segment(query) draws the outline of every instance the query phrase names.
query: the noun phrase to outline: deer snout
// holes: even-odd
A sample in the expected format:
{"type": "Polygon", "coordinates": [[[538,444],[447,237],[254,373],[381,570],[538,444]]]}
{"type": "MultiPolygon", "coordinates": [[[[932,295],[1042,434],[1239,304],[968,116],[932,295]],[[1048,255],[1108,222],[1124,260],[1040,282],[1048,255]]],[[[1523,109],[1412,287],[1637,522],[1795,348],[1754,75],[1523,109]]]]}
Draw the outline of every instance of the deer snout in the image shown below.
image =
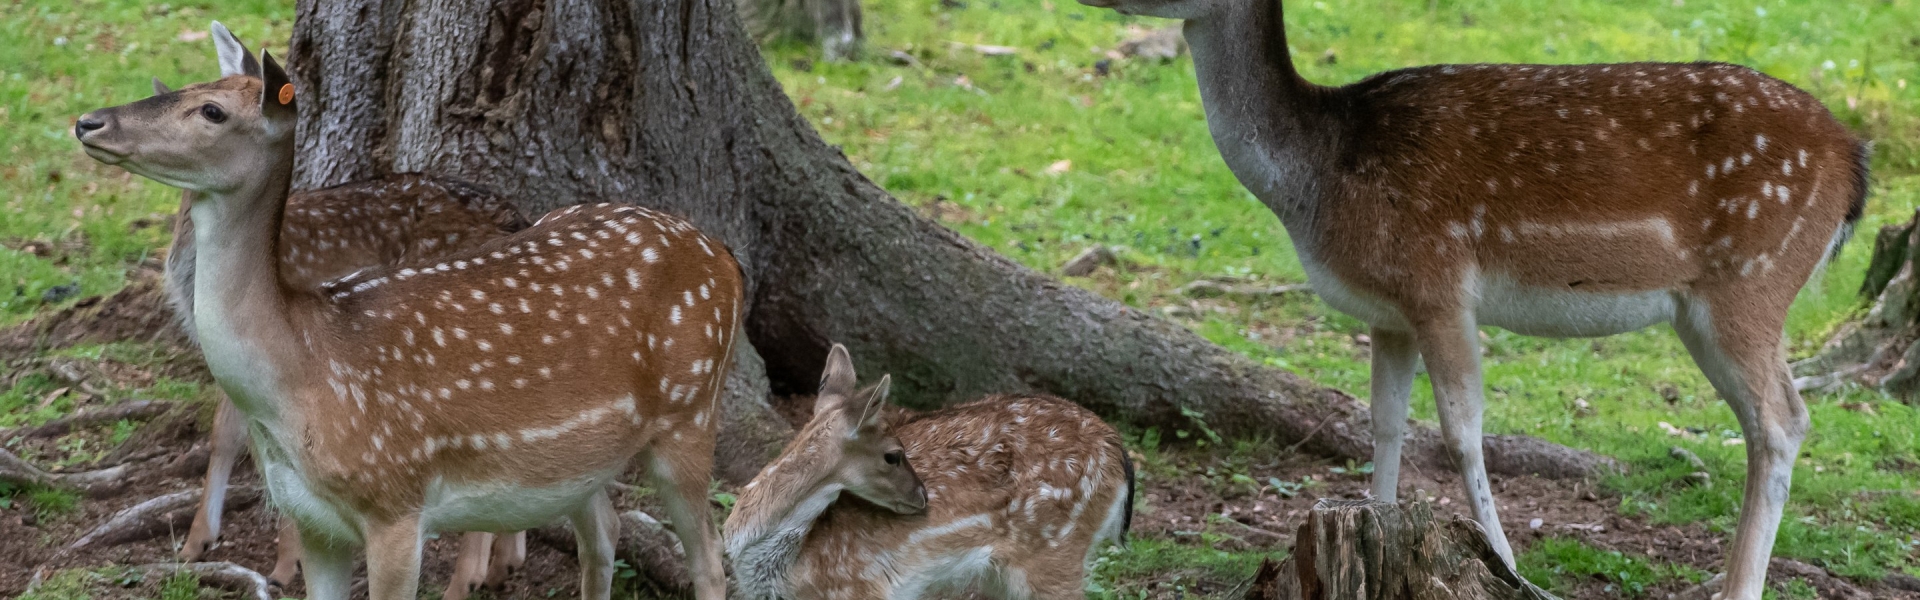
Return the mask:
{"type": "Polygon", "coordinates": [[[928,505],[928,497],[924,484],[915,486],[912,492],[905,500],[902,507],[904,510],[898,511],[904,514],[918,514],[926,512],[928,505]]]}
{"type": "Polygon", "coordinates": [[[74,129],[76,138],[84,141],[87,134],[104,128],[109,124],[104,117],[93,113],[89,113],[82,116],[75,124],[74,129]]]}

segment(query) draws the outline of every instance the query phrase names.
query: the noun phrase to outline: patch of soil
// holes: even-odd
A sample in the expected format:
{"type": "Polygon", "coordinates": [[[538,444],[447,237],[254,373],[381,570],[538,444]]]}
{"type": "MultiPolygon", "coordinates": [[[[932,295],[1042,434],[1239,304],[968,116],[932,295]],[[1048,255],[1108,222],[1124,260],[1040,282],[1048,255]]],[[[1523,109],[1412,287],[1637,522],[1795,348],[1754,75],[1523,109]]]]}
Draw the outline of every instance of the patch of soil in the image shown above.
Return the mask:
{"type": "Polygon", "coordinates": [[[81,299],[70,307],[0,331],[0,360],[16,359],[49,349],[69,347],[77,344],[128,341],[153,342],[185,347],[189,344],[168,307],[158,267],[148,265],[131,273],[128,285],[116,294],[81,299]]]}
{"type": "MultiPolygon", "coordinates": [[[[1370,495],[1370,474],[1333,471],[1341,465],[1315,457],[1276,452],[1268,462],[1229,469],[1217,455],[1190,448],[1171,448],[1156,467],[1142,468],[1140,499],[1131,534],[1235,551],[1284,551],[1292,547],[1294,534],[1318,498],[1361,499],[1370,495]],[[1289,484],[1308,483],[1291,498],[1276,492],[1269,479],[1289,484]],[[1234,482],[1228,472],[1249,476],[1256,483],[1234,482]]],[[[1590,546],[1718,573],[1730,538],[1700,525],[1653,524],[1618,513],[1619,497],[1585,482],[1496,476],[1493,485],[1504,529],[1517,552],[1548,537],[1573,538],[1590,546]]],[[[1434,503],[1436,515],[1469,515],[1459,477],[1453,474],[1420,472],[1410,466],[1402,472],[1401,499],[1424,499],[1434,503]]],[[[1799,578],[1822,590],[1822,597],[1845,597],[1826,591],[1845,582],[1809,565],[1776,559],[1768,580],[1777,587],[1799,578]]],[[[1587,578],[1563,582],[1556,593],[1566,600],[1611,599],[1623,596],[1605,580],[1587,578]]],[[[1894,589],[1877,582],[1850,582],[1879,598],[1920,600],[1920,593],[1894,589]]],[[[1665,598],[1686,586],[1671,584],[1648,590],[1646,598],[1665,598]]]]}

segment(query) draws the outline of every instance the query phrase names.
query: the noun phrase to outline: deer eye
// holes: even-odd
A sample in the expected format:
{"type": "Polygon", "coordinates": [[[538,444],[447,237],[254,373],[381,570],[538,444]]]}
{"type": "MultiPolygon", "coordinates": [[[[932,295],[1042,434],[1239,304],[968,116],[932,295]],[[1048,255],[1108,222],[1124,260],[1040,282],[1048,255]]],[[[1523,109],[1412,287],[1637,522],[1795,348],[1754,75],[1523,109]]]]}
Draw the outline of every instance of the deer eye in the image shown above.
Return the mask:
{"type": "Polygon", "coordinates": [[[222,123],[227,119],[227,115],[221,108],[214,104],[210,103],[204,105],[199,109],[202,116],[211,122],[216,123],[222,123]]]}
{"type": "Polygon", "coordinates": [[[904,451],[896,450],[891,452],[886,453],[883,458],[887,464],[897,466],[904,463],[904,451]]]}

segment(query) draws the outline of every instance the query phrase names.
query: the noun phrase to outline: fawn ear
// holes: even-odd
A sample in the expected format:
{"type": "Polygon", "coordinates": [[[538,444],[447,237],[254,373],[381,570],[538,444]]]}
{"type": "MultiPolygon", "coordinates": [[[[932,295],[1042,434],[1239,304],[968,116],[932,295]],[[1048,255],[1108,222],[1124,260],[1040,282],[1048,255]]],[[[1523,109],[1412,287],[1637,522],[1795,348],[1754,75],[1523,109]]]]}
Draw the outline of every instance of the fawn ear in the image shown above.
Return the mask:
{"type": "Polygon", "coordinates": [[[294,88],[285,70],[273,59],[269,53],[262,50],[260,72],[264,85],[261,96],[261,114],[270,126],[276,130],[283,127],[290,132],[297,118],[294,88]]]}
{"type": "Polygon", "coordinates": [[[857,417],[849,413],[849,419],[858,419],[848,424],[857,432],[869,433],[878,430],[884,422],[883,414],[890,388],[890,375],[883,375],[881,380],[864,392],[865,397],[862,403],[862,409],[857,417]]]}
{"type": "Polygon", "coordinates": [[[847,350],[841,345],[836,343],[831,348],[825,364],[816,398],[815,413],[822,414],[826,411],[839,409],[847,402],[847,398],[853,394],[856,380],[853,366],[847,350]]]}
{"type": "Polygon", "coordinates": [[[238,39],[221,22],[213,21],[211,27],[211,35],[216,46],[222,77],[237,75],[261,77],[261,67],[238,39]]]}
{"type": "Polygon", "coordinates": [[[172,90],[158,78],[154,77],[151,82],[156,95],[163,95],[171,92],[172,90]]]}

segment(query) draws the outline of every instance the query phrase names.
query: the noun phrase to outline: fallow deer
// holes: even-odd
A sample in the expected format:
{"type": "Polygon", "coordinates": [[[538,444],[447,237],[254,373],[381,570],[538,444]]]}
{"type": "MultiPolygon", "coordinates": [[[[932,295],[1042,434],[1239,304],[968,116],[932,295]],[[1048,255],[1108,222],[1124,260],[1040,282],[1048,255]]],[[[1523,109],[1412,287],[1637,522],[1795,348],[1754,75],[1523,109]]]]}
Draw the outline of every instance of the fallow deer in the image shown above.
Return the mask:
{"type": "Polygon", "coordinates": [[[1339,88],[1305,82],[1291,63],[1279,0],[1081,0],[1121,12],[1184,19],[1210,132],[1235,176],[1280,217],[1313,285],[1325,302],[1371,325],[1375,497],[1394,500],[1416,357],[1424,357],[1435,390],[1443,437],[1463,474],[1471,511],[1500,553],[1511,561],[1482,459],[1482,388],[1476,327],[1487,325],[1545,337],[1600,337],[1669,321],[1720,395],[1732,406],[1749,441],[1747,486],[1724,589],[1728,598],[1758,598],[1808,416],[1787,375],[1782,338],[1787,307],[1818,266],[1841,246],[1864,208],[1867,150],[1813,96],[1752,69],[1726,64],[1436,65],[1385,72],[1339,88]]]}
{"type": "Polygon", "coordinates": [[[583,598],[608,598],[613,575],[612,536],[617,527],[604,487],[639,454],[664,498],[691,565],[697,598],[722,599],[725,582],[706,502],[718,400],[737,326],[742,282],[728,248],[675,217],[640,207],[608,204],[569,207],[524,230],[419,265],[366,271],[319,292],[285,286],[277,253],[294,161],[295,89],[282,68],[263,51],[259,77],[235,75],[81,116],[74,129],[90,157],[195,193],[190,213],[195,226],[194,327],[210,371],[246,419],[269,495],[299,526],[310,597],[345,599],[352,571],[352,546],[366,548],[371,599],[412,599],[417,588],[423,534],[434,530],[509,531],[568,516],[579,539],[583,598]]]}
{"type": "MultiPolygon", "coordinates": [[[[474,248],[480,243],[528,227],[526,219],[506,200],[480,187],[448,179],[403,174],[290,195],[283,219],[279,250],[282,283],[290,288],[316,290],[360,270],[421,262],[449,252],[474,248]]],[[[185,562],[197,561],[218,539],[226,489],[232,469],[245,446],[245,418],[224,398],[217,408],[211,439],[211,453],[201,501],[178,556],[185,562]]],[[[465,535],[456,569],[443,595],[446,600],[461,600],[480,584],[499,585],[525,561],[525,533],[495,539],[490,533],[476,532],[465,535]]],[[[184,192],[166,265],[165,292],[189,340],[194,338],[193,311],[194,238],[190,216],[193,192],[184,192]]],[[[258,63],[230,30],[215,22],[212,33],[223,75],[260,76],[258,63]]],[[[296,527],[281,527],[277,562],[268,579],[279,584],[290,583],[297,572],[300,543],[296,527]]],[[[156,78],[153,82],[156,95],[173,91],[156,78]]]]}
{"type": "MultiPolygon", "coordinates": [[[[416,263],[450,252],[477,247],[480,243],[527,227],[526,221],[510,204],[482,189],[451,180],[404,174],[290,195],[282,227],[280,254],[282,283],[290,288],[320,290],[332,281],[364,269],[416,263]]],[[[246,444],[246,420],[231,403],[223,400],[218,406],[212,432],[211,453],[201,501],[179,554],[182,561],[196,562],[219,538],[224,497],[231,472],[246,444]]],[[[455,573],[442,598],[460,600],[481,584],[498,585],[525,560],[524,532],[494,540],[490,533],[467,533],[455,573]]],[[[192,338],[193,236],[189,214],[191,192],[186,192],[166,266],[166,290],[176,315],[192,338]]],[[[279,542],[279,557],[269,579],[280,584],[290,583],[297,572],[299,542],[297,529],[284,527],[279,542]]]]}
{"type": "Polygon", "coordinates": [[[892,426],[882,414],[890,378],[856,392],[854,368],[844,348],[836,344],[830,352],[812,417],[783,453],[743,489],[724,529],[740,592],[751,598],[911,599],[971,588],[998,598],[1084,598],[1085,570],[1092,553],[1107,542],[1122,542],[1131,518],[1134,484],[1131,463],[1115,431],[1090,412],[1065,400],[1043,396],[997,396],[921,415],[892,426]]]}

